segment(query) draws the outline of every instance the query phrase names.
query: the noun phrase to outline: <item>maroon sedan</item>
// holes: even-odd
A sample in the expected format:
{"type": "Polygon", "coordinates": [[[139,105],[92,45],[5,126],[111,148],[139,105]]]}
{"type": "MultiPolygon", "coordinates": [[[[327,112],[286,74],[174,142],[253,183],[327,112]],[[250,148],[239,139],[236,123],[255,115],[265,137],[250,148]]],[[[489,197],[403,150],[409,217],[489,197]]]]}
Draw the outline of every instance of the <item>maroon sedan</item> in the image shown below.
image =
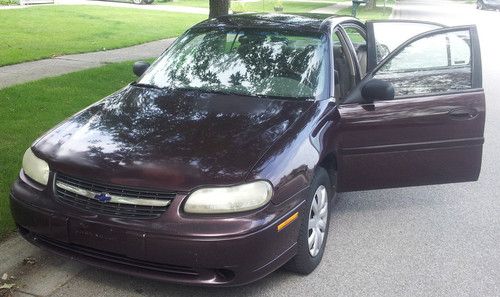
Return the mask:
{"type": "Polygon", "coordinates": [[[438,24],[413,22],[363,22],[347,17],[322,17],[315,15],[285,15],[243,14],[211,19],[196,25],[183,35],[151,65],[140,61],[133,66],[138,80],[71,117],[37,140],[25,153],[19,178],[11,188],[11,209],[20,232],[30,242],[58,253],[97,266],[134,275],[179,283],[220,286],[241,285],[261,278],[282,266],[298,273],[308,274],[321,262],[328,234],[330,211],[338,192],[470,181],[477,180],[480,172],[485,116],[485,100],[482,86],[480,52],[475,26],[445,27],[438,24]]]}

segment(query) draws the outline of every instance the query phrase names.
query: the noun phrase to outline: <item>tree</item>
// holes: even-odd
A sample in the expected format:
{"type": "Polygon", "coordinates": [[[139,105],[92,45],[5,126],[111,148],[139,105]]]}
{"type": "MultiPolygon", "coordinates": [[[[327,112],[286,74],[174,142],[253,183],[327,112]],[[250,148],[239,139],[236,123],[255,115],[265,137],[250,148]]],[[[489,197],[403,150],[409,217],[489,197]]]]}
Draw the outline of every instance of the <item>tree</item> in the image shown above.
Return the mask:
{"type": "Polygon", "coordinates": [[[373,9],[377,6],[376,5],[377,0],[368,0],[366,6],[367,9],[373,9]]]}
{"type": "Polygon", "coordinates": [[[229,12],[230,0],[210,0],[209,3],[210,10],[209,14],[209,18],[212,18],[224,15],[227,15],[229,12]]]}

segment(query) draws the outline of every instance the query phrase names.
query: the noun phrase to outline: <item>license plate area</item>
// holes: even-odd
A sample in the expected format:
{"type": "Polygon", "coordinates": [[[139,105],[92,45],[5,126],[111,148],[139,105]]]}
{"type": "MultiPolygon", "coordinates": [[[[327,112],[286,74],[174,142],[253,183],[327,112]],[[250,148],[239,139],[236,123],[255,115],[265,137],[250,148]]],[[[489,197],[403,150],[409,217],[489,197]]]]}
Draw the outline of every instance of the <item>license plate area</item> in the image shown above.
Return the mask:
{"type": "Polygon", "coordinates": [[[68,231],[69,235],[69,239],[71,243],[85,247],[126,256],[131,258],[142,259],[144,258],[145,245],[146,234],[97,223],[84,221],[76,219],[70,219],[68,231]]]}

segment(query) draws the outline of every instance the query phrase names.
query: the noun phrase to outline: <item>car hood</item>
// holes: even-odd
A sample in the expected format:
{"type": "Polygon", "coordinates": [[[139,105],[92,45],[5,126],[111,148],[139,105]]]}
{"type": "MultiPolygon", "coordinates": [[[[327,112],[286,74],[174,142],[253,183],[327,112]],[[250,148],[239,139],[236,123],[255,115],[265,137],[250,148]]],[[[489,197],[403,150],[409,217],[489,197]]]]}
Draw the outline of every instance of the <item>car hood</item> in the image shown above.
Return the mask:
{"type": "Polygon", "coordinates": [[[33,147],[35,153],[49,162],[51,170],[80,178],[113,184],[139,187],[182,191],[189,190],[201,185],[232,184],[244,181],[247,173],[265,152],[301,115],[312,103],[307,101],[279,100],[232,95],[210,94],[191,91],[168,91],[130,86],[97,103],[72,117],[42,137],[33,147]]]}

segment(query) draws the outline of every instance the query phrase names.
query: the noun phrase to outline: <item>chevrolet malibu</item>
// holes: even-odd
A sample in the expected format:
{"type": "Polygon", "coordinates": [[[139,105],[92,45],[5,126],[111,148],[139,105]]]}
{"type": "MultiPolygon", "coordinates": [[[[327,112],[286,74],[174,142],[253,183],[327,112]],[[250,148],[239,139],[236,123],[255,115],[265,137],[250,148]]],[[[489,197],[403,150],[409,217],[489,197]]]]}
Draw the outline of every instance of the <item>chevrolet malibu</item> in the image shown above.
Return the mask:
{"type": "Polygon", "coordinates": [[[35,141],[24,155],[22,169],[10,195],[12,213],[20,233],[33,244],[92,265],[137,276],[178,283],[215,286],[231,286],[249,283],[265,276],[282,266],[297,273],[308,274],[317,267],[323,256],[328,237],[330,212],[339,192],[471,181],[477,180],[480,174],[485,116],[485,100],[482,86],[480,53],[476,28],[472,26],[446,27],[438,24],[409,21],[361,22],[353,18],[296,15],[241,14],[207,20],[191,28],[153,63],[137,62],[133,70],[139,77],[136,81],[69,118],[35,141]]]}

